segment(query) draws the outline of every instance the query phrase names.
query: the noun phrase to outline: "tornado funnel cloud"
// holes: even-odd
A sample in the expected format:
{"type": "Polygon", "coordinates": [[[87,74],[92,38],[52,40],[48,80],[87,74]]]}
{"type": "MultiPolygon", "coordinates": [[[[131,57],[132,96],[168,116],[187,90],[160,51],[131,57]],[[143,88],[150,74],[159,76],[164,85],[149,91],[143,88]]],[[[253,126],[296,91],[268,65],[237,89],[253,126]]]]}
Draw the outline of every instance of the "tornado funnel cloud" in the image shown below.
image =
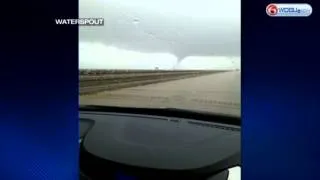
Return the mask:
{"type": "Polygon", "coordinates": [[[175,65],[173,67],[173,69],[179,68],[178,67],[182,61],[183,61],[184,57],[177,57],[177,61],[175,65]]]}

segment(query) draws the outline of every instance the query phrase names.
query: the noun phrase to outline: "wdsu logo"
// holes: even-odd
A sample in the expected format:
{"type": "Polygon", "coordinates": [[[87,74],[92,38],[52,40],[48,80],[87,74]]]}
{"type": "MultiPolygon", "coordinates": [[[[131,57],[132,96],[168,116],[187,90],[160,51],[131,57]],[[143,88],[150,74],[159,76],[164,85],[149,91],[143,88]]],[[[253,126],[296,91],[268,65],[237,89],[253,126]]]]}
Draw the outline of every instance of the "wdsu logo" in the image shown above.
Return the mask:
{"type": "Polygon", "coordinates": [[[311,15],[312,13],[312,8],[309,4],[303,3],[294,4],[294,3],[289,4],[285,4],[279,3],[278,4],[274,3],[273,4],[269,4],[266,8],[266,14],[272,17],[307,17],[311,15]]]}

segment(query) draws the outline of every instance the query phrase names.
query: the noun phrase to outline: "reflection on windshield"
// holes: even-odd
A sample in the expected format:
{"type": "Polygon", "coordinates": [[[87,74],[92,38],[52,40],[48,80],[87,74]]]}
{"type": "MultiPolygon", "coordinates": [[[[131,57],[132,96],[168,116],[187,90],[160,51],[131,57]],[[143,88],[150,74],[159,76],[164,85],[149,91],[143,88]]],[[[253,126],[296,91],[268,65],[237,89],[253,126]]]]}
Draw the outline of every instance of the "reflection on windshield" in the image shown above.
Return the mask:
{"type": "Polygon", "coordinates": [[[240,58],[240,1],[236,0],[216,1],[203,0],[189,1],[175,0],[177,1],[161,0],[150,1],[138,0],[134,1],[118,0],[93,1],[87,0],[80,0],[80,17],[105,17],[105,24],[101,27],[80,26],[79,44],[80,94],[80,104],[91,105],[125,106],[134,107],[171,108],[197,110],[230,115],[240,116],[240,71],[241,67],[240,58]],[[226,13],[224,9],[230,9],[226,13]]]}
{"type": "Polygon", "coordinates": [[[232,167],[234,168],[230,168],[229,171],[229,175],[228,180],[237,180],[241,179],[241,168],[239,167],[232,167]]]}

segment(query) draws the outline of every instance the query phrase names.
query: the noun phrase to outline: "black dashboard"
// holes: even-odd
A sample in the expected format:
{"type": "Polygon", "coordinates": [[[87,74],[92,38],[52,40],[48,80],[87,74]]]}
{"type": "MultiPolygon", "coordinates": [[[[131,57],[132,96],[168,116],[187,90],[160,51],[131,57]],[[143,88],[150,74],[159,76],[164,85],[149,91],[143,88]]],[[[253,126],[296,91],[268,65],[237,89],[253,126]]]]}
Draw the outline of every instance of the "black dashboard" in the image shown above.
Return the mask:
{"type": "Polygon", "coordinates": [[[82,179],[137,179],[165,179],[169,178],[186,179],[227,180],[228,176],[228,168],[240,165],[240,126],[232,124],[216,123],[214,119],[211,122],[186,118],[157,115],[150,115],[133,113],[80,110],[80,170],[82,179]]]}

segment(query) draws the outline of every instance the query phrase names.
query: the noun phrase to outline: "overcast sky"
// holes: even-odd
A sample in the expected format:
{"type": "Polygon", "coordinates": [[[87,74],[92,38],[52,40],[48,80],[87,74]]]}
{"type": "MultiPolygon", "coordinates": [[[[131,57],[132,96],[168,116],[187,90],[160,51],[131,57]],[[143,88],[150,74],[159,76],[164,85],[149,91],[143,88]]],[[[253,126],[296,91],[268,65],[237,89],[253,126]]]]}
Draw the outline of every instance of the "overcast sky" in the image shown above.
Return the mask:
{"type": "Polygon", "coordinates": [[[133,69],[152,69],[156,67],[163,69],[231,69],[240,67],[240,0],[132,0],[80,0],[80,17],[103,17],[106,24],[102,27],[80,27],[79,34],[80,43],[79,48],[80,56],[80,60],[79,64],[80,68],[133,69]]]}

